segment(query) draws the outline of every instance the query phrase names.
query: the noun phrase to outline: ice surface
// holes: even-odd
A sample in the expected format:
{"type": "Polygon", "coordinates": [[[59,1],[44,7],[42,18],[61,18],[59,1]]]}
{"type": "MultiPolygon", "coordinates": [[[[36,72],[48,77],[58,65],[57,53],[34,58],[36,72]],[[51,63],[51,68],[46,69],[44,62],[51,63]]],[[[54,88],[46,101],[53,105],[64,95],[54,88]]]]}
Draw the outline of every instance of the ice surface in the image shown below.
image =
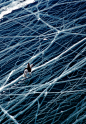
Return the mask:
{"type": "Polygon", "coordinates": [[[86,124],[86,113],[85,115],[86,105],[86,70],[86,0],[34,0],[29,1],[27,0],[1,0],[0,3],[0,123],[3,124],[80,124],[86,124]],[[26,80],[23,76],[24,68],[26,68],[28,62],[34,65],[32,69],[32,75],[27,77],[26,80]]]}

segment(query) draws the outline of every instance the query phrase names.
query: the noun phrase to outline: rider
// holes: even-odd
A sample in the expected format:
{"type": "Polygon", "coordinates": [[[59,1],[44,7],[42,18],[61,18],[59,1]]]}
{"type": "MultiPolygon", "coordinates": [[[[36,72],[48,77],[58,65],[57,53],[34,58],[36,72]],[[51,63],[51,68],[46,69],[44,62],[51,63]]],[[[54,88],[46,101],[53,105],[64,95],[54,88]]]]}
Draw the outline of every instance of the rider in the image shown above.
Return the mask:
{"type": "Polygon", "coordinates": [[[27,66],[28,67],[24,69],[24,77],[26,78],[27,73],[29,72],[30,76],[31,74],[31,69],[33,66],[33,64],[30,65],[28,62],[27,66]]]}

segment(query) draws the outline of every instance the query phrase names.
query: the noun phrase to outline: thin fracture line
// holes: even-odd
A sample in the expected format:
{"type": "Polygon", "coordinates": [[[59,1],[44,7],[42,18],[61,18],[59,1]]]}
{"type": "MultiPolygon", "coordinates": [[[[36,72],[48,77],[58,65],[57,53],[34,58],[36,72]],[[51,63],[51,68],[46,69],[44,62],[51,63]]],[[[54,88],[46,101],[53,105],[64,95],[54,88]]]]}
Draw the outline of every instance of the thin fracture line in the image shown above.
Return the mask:
{"type": "MultiPolygon", "coordinates": [[[[51,94],[60,94],[69,93],[82,92],[86,92],[86,89],[82,89],[84,90],[76,90],[66,91],[54,92],[47,92],[49,91],[43,93],[46,94],[44,93],[51,94]]],[[[27,91],[25,95],[24,93],[22,94],[2,94],[0,95],[7,96],[18,96],[16,95],[20,96],[18,95],[24,96],[28,93],[27,91]]],[[[33,91],[35,92],[30,92],[29,95],[31,94],[35,95],[33,94],[41,94],[43,92],[39,92],[33,91]]]]}
{"type": "MultiPolygon", "coordinates": [[[[42,86],[46,85],[46,83],[44,84],[37,83],[39,84],[35,85],[34,84],[32,85],[19,87],[15,86],[10,88],[8,88],[4,91],[8,90],[17,88],[16,89],[18,88],[19,89],[31,88],[32,87],[42,86]]],[[[82,77],[80,78],[72,79],[63,81],[59,81],[55,83],[58,84],[65,83],[66,82],[67,83],[72,82],[73,84],[73,81],[82,80],[86,79],[86,77],[82,77]]],[[[48,82],[47,84],[49,84],[48,82]]],[[[75,83],[75,82],[74,81],[74,83],[75,83]]]]}

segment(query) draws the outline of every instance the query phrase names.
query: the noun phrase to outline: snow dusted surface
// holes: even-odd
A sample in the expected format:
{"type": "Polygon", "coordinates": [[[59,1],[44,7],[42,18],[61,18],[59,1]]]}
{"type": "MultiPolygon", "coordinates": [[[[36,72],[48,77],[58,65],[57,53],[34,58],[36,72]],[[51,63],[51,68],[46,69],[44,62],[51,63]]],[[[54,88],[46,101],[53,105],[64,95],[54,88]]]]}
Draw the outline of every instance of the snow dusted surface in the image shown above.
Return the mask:
{"type": "Polygon", "coordinates": [[[86,0],[1,0],[0,3],[0,123],[3,124],[86,124],[86,0]],[[32,75],[25,79],[24,80],[23,73],[24,69],[28,63],[35,65],[32,69],[32,75]]]}

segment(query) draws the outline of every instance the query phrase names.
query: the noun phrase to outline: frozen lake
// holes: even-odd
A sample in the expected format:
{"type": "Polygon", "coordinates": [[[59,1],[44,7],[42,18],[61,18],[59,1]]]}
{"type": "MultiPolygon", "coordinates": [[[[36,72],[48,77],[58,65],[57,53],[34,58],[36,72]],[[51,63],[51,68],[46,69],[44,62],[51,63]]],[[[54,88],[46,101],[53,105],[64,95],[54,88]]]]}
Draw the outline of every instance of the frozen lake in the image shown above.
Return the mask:
{"type": "Polygon", "coordinates": [[[86,0],[1,0],[0,3],[0,123],[3,124],[86,124],[86,119],[86,86],[86,0]],[[33,64],[32,73],[31,77],[28,73],[27,79],[23,78],[23,73],[28,63],[33,64]]]}

